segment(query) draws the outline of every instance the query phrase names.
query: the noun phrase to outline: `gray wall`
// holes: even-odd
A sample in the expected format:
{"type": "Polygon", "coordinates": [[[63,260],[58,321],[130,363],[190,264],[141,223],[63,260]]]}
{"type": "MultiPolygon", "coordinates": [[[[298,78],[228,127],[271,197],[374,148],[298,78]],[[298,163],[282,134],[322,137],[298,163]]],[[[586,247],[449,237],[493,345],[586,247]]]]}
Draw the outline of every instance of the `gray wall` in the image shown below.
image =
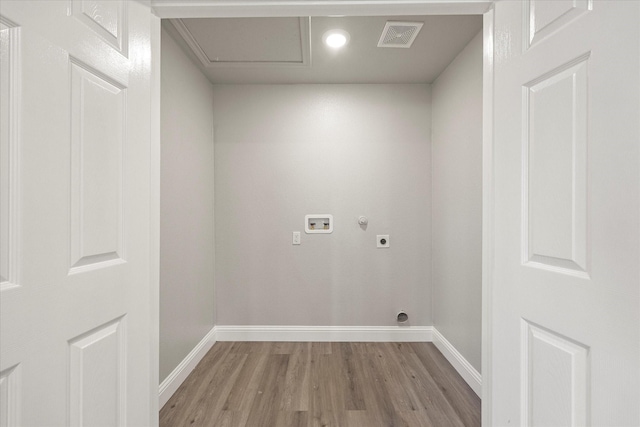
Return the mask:
{"type": "Polygon", "coordinates": [[[219,86],[214,87],[216,244],[216,277],[217,325],[395,325],[395,314],[400,309],[407,309],[413,326],[431,325],[431,172],[430,145],[431,89],[429,85],[257,85],[219,86]],[[335,216],[334,234],[304,234],[304,214],[328,213],[335,216]],[[391,249],[376,249],[376,234],[390,234],[391,249]],[[292,231],[302,231],[302,245],[291,245],[292,231]],[[370,218],[366,232],[357,224],[359,214],[370,218]]]}
{"type": "Polygon", "coordinates": [[[214,325],[214,199],[213,195],[214,173],[213,129],[212,125],[213,111],[212,86],[181,50],[164,28],[162,32],[161,91],[161,164],[160,297],[160,381],[164,380],[214,325]]]}
{"type": "Polygon", "coordinates": [[[434,325],[479,372],[481,363],[481,278],[482,251],[481,247],[482,221],[482,33],[479,33],[433,84],[432,155],[433,186],[432,190],[433,218],[433,305],[434,325]]]}

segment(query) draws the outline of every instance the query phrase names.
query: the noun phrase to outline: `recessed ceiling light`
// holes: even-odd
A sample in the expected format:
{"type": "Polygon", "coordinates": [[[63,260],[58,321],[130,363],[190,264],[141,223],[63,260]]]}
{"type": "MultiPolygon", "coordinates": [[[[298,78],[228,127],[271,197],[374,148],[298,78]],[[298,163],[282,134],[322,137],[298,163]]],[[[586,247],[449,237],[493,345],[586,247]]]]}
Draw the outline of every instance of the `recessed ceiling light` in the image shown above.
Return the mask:
{"type": "Polygon", "coordinates": [[[350,39],[349,33],[343,30],[338,29],[328,30],[330,31],[325,32],[322,38],[324,43],[328,46],[332,48],[338,48],[342,47],[348,43],[350,39]]]}

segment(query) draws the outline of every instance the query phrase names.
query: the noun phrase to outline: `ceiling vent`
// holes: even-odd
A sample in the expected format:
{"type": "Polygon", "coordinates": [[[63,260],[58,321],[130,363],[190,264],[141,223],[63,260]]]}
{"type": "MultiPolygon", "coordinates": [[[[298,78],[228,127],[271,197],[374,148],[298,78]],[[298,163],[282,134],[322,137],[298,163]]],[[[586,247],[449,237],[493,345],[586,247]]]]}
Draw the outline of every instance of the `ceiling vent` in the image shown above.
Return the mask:
{"type": "Polygon", "coordinates": [[[424,23],[422,22],[407,22],[387,21],[377,46],[380,47],[405,48],[409,48],[417,36],[424,23]]]}

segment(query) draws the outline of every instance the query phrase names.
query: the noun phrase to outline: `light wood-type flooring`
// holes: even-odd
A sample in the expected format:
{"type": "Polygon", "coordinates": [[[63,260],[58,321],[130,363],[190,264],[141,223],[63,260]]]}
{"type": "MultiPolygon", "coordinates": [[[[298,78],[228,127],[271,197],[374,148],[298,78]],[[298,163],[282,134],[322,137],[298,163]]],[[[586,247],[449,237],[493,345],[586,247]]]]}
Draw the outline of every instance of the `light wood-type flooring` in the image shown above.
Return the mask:
{"type": "Polygon", "coordinates": [[[480,426],[480,400],[432,343],[370,343],[218,342],[210,350],[160,412],[160,427],[197,426],[225,427],[230,426],[268,427],[325,426],[383,427],[398,426],[480,426]]]}

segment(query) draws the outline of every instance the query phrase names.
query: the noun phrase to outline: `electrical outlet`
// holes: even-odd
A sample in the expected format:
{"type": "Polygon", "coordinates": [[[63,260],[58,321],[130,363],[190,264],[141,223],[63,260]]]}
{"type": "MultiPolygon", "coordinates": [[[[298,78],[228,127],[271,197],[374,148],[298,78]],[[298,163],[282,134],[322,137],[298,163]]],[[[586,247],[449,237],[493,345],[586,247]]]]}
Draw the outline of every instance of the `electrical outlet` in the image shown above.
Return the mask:
{"type": "Polygon", "coordinates": [[[376,236],[377,240],[377,248],[388,248],[390,247],[389,242],[389,235],[378,235],[376,236]]]}
{"type": "Polygon", "coordinates": [[[292,244],[295,245],[300,245],[301,243],[301,234],[300,232],[296,232],[294,231],[292,235],[292,244]]]}

